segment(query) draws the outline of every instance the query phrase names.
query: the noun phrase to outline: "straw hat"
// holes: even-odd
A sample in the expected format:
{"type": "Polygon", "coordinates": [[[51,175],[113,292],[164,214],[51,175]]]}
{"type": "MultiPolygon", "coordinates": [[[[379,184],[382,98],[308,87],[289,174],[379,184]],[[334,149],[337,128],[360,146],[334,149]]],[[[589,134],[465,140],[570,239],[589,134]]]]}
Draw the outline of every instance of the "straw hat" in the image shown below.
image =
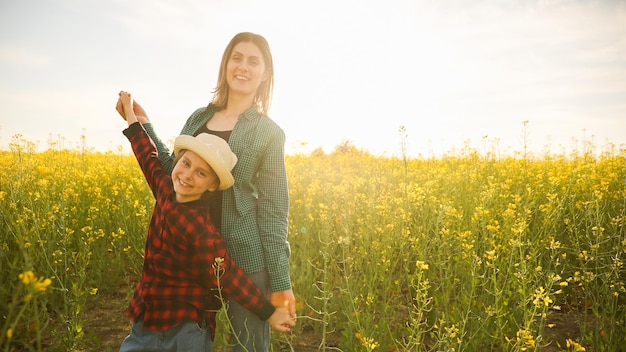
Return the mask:
{"type": "Polygon", "coordinates": [[[187,135],[181,135],[176,137],[174,145],[174,152],[177,156],[181,150],[189,150],[195,153],[208,163],[218,176],[220,183],[218,189],[223,190],[227,189],[234,184],[234,179],[231,172],[237,161],[237,156],[233,153],[225,140],[217,136],[206,133],[201,133],[195,137],[187,135]]]}

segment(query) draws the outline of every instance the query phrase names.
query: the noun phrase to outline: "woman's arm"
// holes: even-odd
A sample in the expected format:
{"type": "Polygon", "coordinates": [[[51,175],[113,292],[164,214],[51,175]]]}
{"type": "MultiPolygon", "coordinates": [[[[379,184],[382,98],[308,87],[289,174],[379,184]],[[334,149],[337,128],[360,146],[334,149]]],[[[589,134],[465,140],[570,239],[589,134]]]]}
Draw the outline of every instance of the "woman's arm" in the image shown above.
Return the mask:
{"type": "Polygon", "coordinates": [[[158,153],[158,157],[161,161],[165,170],[169,173],[171,173],[173,166],[174,155],[169,149],[166,144],[161,141],[155,131],[152,122],[148,122],[143,124],[144,129],[154,143],[156,147],[158,153]]]}
{"type": "MultiPolygon", "coordinates": [[[[166,144],[159,139],[154,128],[153,124],[148,121],[147,123],[143,124],[144,128],[157,147],[159,159],[162,161],[164,169],[171,174],[173,167],[174,154],[169,149],[166,144]]],[[[199,108],[191,114],[191,115],[186,121],[179,135],[193,135],[202,124],[206,123],[206,118],[203,114],[206,110],[206,108],[199,108]]]]}
{"type": "Polygon", "coordinates": [[[285,136],[283,131],[279,131],[268,147],[259,167],[257,185],[259,190],[258,209],[258,223],[265,260],[270,278],[270,285],[271,289],[270,300],[275,307],[287,307],[291,316],[295,318],[296,314],[295,303],[295,297],[291,285],[289,270],[289,264],[290,248],[287,240],[288,224],[289,199],[284,150],[285,136]]]}

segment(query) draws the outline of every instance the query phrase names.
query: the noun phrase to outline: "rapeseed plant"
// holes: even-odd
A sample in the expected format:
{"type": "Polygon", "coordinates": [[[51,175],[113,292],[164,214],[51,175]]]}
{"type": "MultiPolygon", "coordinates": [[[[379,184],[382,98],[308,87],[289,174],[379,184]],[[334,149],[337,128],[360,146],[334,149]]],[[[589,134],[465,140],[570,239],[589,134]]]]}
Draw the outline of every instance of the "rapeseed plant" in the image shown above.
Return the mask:
{"type": "MultiPolygon", "coordinates": [[[[429,351],[538,350],[549,343],[547,329],[552,334],[561,327],[549,319],[553,315],[572,320],[579,315],[581,334],[569,343],[568,351],[584,346],[615,352],[626,331],[626,293],[625,282],[626,238],[624,204],[626,197],[626,150],[620,149],[595,156],[586,154],[498,157],[464,149],[436,158],[376,157],[349,147],[330,153],[286,156],[290,187],[289,241],[292,247],[291,267],[294,287],[305,319],[299,319],[300,333],[310,331],[321,338],[320,349],[356,350],[360,349],[429,351]]],[[[141,266],[143,239],[153,201],[132,155],[64,150],[35,151],[37,146],[16,135],[8,151],[0,153],[0,278],[9,285],[0,290],[0,302],[19,302],[27,311],[23,317],[37,317],[43,330],[51,316],[68,323],[56,342],[65,349],[80,348],[88,301],[95,295],[110,295],[112,288],[125,287],[130,291],[141,266]],[[23,268],[37,268],[38,276],[32,276],[23,268]]],[[[24,338],[28,328],[21,324],[3,327],[0,347],[24,338]]],[[[0,305],[4,317],[11,308],[0,305]]]]}

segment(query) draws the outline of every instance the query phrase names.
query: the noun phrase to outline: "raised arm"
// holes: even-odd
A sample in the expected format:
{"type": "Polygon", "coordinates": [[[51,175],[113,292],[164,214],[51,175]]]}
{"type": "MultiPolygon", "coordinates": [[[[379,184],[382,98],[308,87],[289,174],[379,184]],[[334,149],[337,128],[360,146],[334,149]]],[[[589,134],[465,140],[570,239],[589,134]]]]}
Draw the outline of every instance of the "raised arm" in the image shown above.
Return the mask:
{"type": "Polygon", "coordinates": [[[173,157],[168,147],[161,141],[156,133],[152,124],[145,110],[136,100],[132,99],[130,104],[125,110],[120,91],[120,99],[117,100],[116,109],[121,116],[121,117],[128,121],[130,114],[134,114],[136,121],[140,122],[156,147],[157,149],[159,159],[163,162],[163,167],[166,171],[171,172],[173,165],[173,157]],[[132,106],[132,109],[129,107],[132,106]]]}
{"type": "Polygon", "coordinates": [[[116,109],[128,123],[128,126],[138,121],[137,116],[133,110],[132,106],[133,104],[133,100],[129,92],[123,91],[119,91],[119,97],[118,102],[116,106],[116,109]]]}
{"type": "Polygon", "coordinates": [[[122,91],[121,90],[120,95],[116,105],[116,109],[121,116],[124,120],[128,120],[127,117],[131,111],[134,115],[136,120],[137,121],[143,124],[145,123],[149,123],[150,121],[144,109],[132,98],[128,92],[122,91]],[[122,93],[128,96],[123,98],[126,99],[130,99],[130,105],[127,100],[127,105],[125,108],[123,99],[122,97],[122,93]],[[130,107],[132,104],[132,110],[130,107]]]}

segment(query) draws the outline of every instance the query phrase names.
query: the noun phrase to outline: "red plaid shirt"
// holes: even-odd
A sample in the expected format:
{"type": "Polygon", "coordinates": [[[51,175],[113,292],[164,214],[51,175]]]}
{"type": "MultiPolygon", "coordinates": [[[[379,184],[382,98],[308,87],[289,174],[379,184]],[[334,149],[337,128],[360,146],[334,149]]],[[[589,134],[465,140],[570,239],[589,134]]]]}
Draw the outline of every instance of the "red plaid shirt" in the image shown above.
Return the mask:
{"type": "Polygon", "coordinates": [[[275,309],[240,267],[236,265],[227,252],[225,242],[211,223],[207,202],[203,200],[181,203],[177,202],[170,174],[163,169],[152,142],[139,123],[135,123],[123,132],[131,142],[133,150],[156,200],[148,232],[145,248],[142,274],[126,314],[134,321],[143,315],[145,328],[155,330],[166,330],[184,322],[201,322],[206,318],[207,325],[214,335],[216,312],[221,306],[221,302],[218,298],[218,280],[215,268],[217,258],[222,258],[219,282],[224,296],[228,296],[259,316],[263,320],[269,319],[275,309]]]}

